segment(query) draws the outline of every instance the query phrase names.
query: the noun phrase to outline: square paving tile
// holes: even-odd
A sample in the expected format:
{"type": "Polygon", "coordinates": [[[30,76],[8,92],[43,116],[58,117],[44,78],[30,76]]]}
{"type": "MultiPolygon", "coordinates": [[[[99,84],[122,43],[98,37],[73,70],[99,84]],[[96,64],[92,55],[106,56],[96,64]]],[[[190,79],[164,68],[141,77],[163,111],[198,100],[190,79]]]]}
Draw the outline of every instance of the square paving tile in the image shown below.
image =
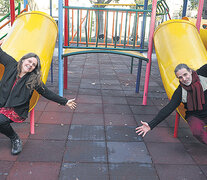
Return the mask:
{"type": "Polygon", "coordinates": [[[107,126],[106,129],[106,135],[107,141],[134,141],[139,142],[137,141],[142,141],[142,140],[141,136],[138,136],[135,131],[135,125],[134,127],[126,126],[107,126]]]}
{"type": "Polygon", "coordinates": [[[80,113],[74,113],[73,117],[72,124],[83,125],[102,125],[103,127],[104,123],[103,114],[96,114],[80,113]]]}
{"type": "Polygon", "coordinates": [[[167,99],[155,99],[151,98],[151,102],[155,105],[161,106],[162,107],[166,106],[169,102],[169,100],[167,99]]]}
{"type": "Polygon", "coordinates": [[[145,145],[143,142],[107,142],[108,154],[109,157],[108,158],[110,163],[130,163],[134,162],[143,163],[152,163],[151,158],[145,145]]]}
{"type": "Polygon", "coordinates": [[[192,143],[190,144],[184,144],[185,147],[187,152],[191,155],[196,162],[196,163],[202,165],[200,164],[207,165],[207,145],[205,145],[201,143],[192,143]]]}
{"type": "MultiPolygon", "coordinates": [[[[120,82],[119,81],[114,79],[115,80],[102,80],[100,81],[102,85],[103,84],[114,85],[120,85],[120,82]]],[[[107,68],[108,68],[108,67],[107,66],[107,68]]]]}
{"type": "Polygon", "coordinates": [[[73,110],[72,110],[67,106],[60,105],[54,102],[51,101],[46,105],[45,110],[46,111],[52,112],[50,111],[55,112],[73,112],[73,110]]]}
{"type": "MultiPolygon", "coordinates": [[[[80,84],[80,88],[84,88],[95,89],[101,89],[101,85],[95,80],[94,81],[88,82],[81,82],[80,84]]],[[[93,74],[96,76],[100,75],[97,73],[98,74],[93,74]]]]}
{"type": "Polygon", "coordinates": [[[124,93],[126,97],[140,98],[142,98],[143,94],[143,92],[139,91],[141,92],[137,93],[135,92],[135,88],[131,90],[124,90],[124,93]]]}
{"type": "Polygon", "coordinates": [[[16,160],[18,156],[15,156],[11,155],[11,143],[9,139],[8,138],[6,139],[1,139],[0,142],[1,140],[0,145],[0,160],[3,161],[14,161],[16,160]]]}
{"type": "Polygon", "coordinates": [[[153,161],[155,164],[159,163],[166,164],[195,164],[195,163],[189,154],[181,143],[161,143],[158,142],[154,143],[147,143],[147,146],[153,161]]]}
{"type": "Polygon", "coordinates": [[[95,95],[100,96],[101,94],[101,90],[99,89],[92,89],[84,88],[80,88],[78,94],[83,95],[95,95]]]}
{"type": "Polygon", "coordinates": [[[41,180],[45,179],[52,180],[57,180],[59,175],[59,171],[61,164],[59,163],[52,163],[34,162],[16,162],[12,168],[7,179],[10,180],[41,180]]]}
{"type": "Polygon", "coordinates": [[[11,168],[12,168],[14,162],[8,161],[0,161],[0,179],[2,180],[6,179],[9,173],[11,168]]]}
{"type": "Polygon", "coordinates": [[[148,132],[144,138],[144,141],[147,142],[175,142],[179,143],[180,142],[178,138],[174,138],[173,133],[173,129],[168,128],[164,127],[157,127],[155,128],[151,131],[148,132]]]}
{"type": "MultiPolygon", "coordinates": [[[[143,99],[144,98],[139,97],[141,98],[128,97],[126,98],[129,105],[142,105],[143,99]]],[[[150,100],[148,100],[148,104],[151,104],[150,100]]]]}
{"type": "Polygon", "coordinates": [[[106,164],[90,163],[63,163],[60,173],[60,177],[59,180],[109,180],[108,172],[108,168],[106,164]]]}
{"type": "MultiPolygon", "coordinates": [[[[141,121],[149,122],[156,116],[154,115],[149,115],[145,114],[147,115],[139,114],[135,114],[137,115],[134,115],[136,121],[139,126],[141,125],[141,121]]],[[[162,127],[169,127],[168,123],[166,123],[168,122],[164,120],[164,122],[163,120],[160,124],[159,123],[157,127],[161,126],[162,127]]]]}
{"type": "Polygon", "coordinates": [[[159,179],[156,173],[156,171],[152,164],[131,163],[124,163],[122,164],[109,164],[109,168],[110,180],[147,180],[157,180],[159,179]]]}
{"type": "Polygon", "coordinates": [[[178,138],[183,144],[192,143],[199,143],[197,144],[201,143],[193,136],[191,131],[190,128],[183,128],[179,127],[178,130],[178,138]]]}
{"type": "Polygon", "coordinates": [[[122,90],[122,87],[119,85],[115,85],[111,84],[113,85],[103,84],[101,85],[101,89],[106,90],[122,90]]]}
{"type": "Polygon", "coordinates": [[[77,125],[71,125],[69,133],[68,139],[73,140],[105,140],[104,127],[105,126],[93,126],[77,125]]]}
{"type": "Polygon", "coordinates": [[[173,165],[169,165],[157,164],[156,167],[157,172],[159,176],[160,180],[206,180],[207,177],[206,177],[198,166],[194,165],[184,165],[186,164],[178,165],[179,164],[173,165]]]}
{"type": "Polygon", "coordinates": [[[63,155],[63,154],[65,147],[65,141],[58,141],[40,140],[28,140],[25,144],[23,148],[23,151],[19,154],[18,159],[18,161],[32,161],[50,162],[61,162],[63,155]]]}
{"type": "Polygon", "coordinates": [[[137,124],[135,120],[134,121],[134,117],[133,115],[125,114],[106,114],[105,112],[104,116],[105,120],[105,125],[121,126],[136,126],[137,124]]]}
{"type": "Polygon", "coordinates": [[[91,141],[68,141],[66,150],[64,156],[64,162],[105,162],[107,161],[106,150],[105,142],[91,141]]]}
{"type": "Polygon", "coordinates": [[[137,105],[139,106],[130,106],[131,109],[134,114],[138,114],[151,115],[149,114],[153,115],[156,115],[158,112],[158,108],[157,110],[156,106],[147,106],[139,105],[141,106],[137,105]]]}
{"type": "MultiPolygon", "coordinates": [[[[42,111],[34,109],[34,119],[35,123],[38,122],[39,122],[40,118],[43,113],[43,109],[42,111]]],[[[30,115],[29,113],[27,120],[26,118],[25,122],[30,123],[30,115]]]]}
{"type": "Polygon", "coordinates": [[[46,124],[38,124],[37,128],[36,126],[35,129],[35,134],[32,135],[31,133],[30,138],[33,139],[39,139],[46,140],[44,139],[51,140],[66,140],[68,135],[68,133],[69,125],[62,125],[46,124]]]}
{"type": "Polygon", "coordinates": [[[43,115],[41,116],[39,121],[37,122],[41,123],[58,124],[70,124],[72,120],[72,113],[70,112],[51,112],[45,111],[41,114],[43,115]]]}
{"type": "Polygon", "coordinates": [[[92,103],[96,103],[97,104],[102,103],[102,99],[101,96],[93,95],[94,96],[90,95],[78,95],[77,100],[76,100],[78,104],[81,103],[90,103],[88,104],[92,103]]]}
{"type": "Polygon", "coordinates": [[[104,107],[104,113],[111,114],[109,113],[114,114],[132,114],[132,113],[128,105],[124,105],[112,104],[105,104],[103,105],[104,107]]]}
{"type": "Polygon", "coordinates": [[[103,96],[103,103],[106,104],[127,104],[126,98],[125,97],[121,97],[109,96],[103,96]]]}
{"type": "MultiPolygon", "coordinates": [[[[23,122],[25,123],[13,123],[11,124],[16,133],[20,136],[21,139],[27,139],[29,137],[30,133],[30,123],[27,123],[23,122]]],[[[5,137],[7,138],[6,135],[5,137]]]]}
{"type": "Polygon", "coordinates": [[[101,91],[103,96],[115,96],[124,97],[125,95],[124,91],[120,90],[114,90],[106,89],[102,89],[101,91]]]}
{"type": "Polygon", "coordinates": [[[83,104],[79,103],[76,108],[75,111],[75,112],[82,113],[95,113],[95,114],[99,113],[99,114],[103,113],[103,111],[102,104],[85,104],[87,103],[83,104]]]}
{"type": "Polygon", "coordinates": [[[44,111],[45,108],[48,103],[48,101],[38,101],[38,102],[35,107],[35,110],[44,111]]]}
{"type": "Polygon", "coordinates": [[[104,69],[102,74],[100,71],[100,79],[103,80],[117,79],[117,76],[114,74],[104,74],[104,70],[105,71],[104,69]]]}
{"type": "Polygon", "coordinates": [[[207,165],[203,165],[199,167],[201,168],[201,169],[206,176],[206,180],[207,178],[207,165]]]}
{"type": "MultiPolygon", "coordinates": [[[[173,113],[168,117],[167,116],[166,120],[170,127],[174,128],[175,124],[175,121],[176,115],[173,115],[173,113]]],[[[179,126],[181,128],[189,128],[189,126],[186,121],[181,118],[180,117],[179,126]]]]}

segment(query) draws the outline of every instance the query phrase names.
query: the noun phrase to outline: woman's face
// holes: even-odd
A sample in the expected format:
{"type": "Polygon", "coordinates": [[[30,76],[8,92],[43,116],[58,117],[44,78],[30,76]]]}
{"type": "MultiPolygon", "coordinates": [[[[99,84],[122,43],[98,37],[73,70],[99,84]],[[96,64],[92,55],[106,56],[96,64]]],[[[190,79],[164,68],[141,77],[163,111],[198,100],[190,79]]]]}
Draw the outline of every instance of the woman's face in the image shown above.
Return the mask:
{"type": "Polygon", "coordinates": [[[189,86],[192,82],[192,71],[188,71],[187,69],[183,68],[181,69],[176,72],[176,76],[182,84],[187,85],[185,86],[189,86]]]}
{"type": "Polygon", "coordinates": [[[29,72],[32,72],[36,67],[38,62],[36,58],[34,57],[29,57],[31,58],[24,59],[22,63],[22,67],[21,72],[25,74],[29,72]]]}

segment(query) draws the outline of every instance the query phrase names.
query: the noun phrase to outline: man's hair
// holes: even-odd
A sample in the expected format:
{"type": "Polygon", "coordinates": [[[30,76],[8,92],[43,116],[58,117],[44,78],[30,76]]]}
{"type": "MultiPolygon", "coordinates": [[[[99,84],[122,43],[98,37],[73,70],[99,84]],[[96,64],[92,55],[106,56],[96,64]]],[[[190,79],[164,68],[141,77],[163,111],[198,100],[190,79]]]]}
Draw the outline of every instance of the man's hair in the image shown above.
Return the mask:
{"type": "Polygon", "coordinates": [[[188,71],[190,72],[191,71],[191,67],[190,69],[186,64],[178,64],[175,69],[174,72],[175,74],[180,70],[184,68],[188,71]]]}

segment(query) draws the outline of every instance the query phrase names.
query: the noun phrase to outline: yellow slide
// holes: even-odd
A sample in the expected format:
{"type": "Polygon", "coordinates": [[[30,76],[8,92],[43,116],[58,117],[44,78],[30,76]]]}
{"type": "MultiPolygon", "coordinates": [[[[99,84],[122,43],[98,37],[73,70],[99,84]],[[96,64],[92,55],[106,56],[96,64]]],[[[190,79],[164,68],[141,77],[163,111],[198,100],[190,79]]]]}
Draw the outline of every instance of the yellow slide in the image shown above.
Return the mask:
{"type": "MultiPolygon", "coordinates": [[[[163,23],[155,30],[154,37],[154,42],[156,54],[161,75],[164,87],[166,91],[169,100],[173,94],[174,90],[178,87],[179,83],[174,73],[174,70],[177,65],[181,63],[185,63],[191,68],[195,70],[207,63],[207,53],[205,47],[195,26],[192,22],[184,20],[170,20],[163,23]]],[[[185,116],[185,112],[182,104],[178,109],[179,114],[183,117],[185,116]]]]}
{"type": "MultiPolygon", "coordinates": [[[[36,11],[24,13],[18,16],[14,22],[10,32],[9,33],[1,46],[3,50],[13,57],[18,61],[24,55],[31,52],[36,53],[40,57],[42,69],[42,79],[45,84],[46,82],[51,63],[54,50],[57,37],[58,29],[55,21],[51,17],[46,14],[42,12],[36,11]]],[[[35,91],[30,102],[30,110],[35,106],[38,100],[39,96],[37,92],[35,91]]],[[[3,64],[0,67],[0,78],[1,80],[4,69],[3,64]]]]}
{"type": "MultiPolygon", "coordinates": [[[[206,49],[207,49],[207,20],[206,19],[202,19],[201,21],[200,28],[200,36],[203,42],[206,49]]],[[[191,22],[195,25],[196,25],[196,23],[197,19],[194,18],[184,17],[181,19],[187,20],[191,22]]]]}

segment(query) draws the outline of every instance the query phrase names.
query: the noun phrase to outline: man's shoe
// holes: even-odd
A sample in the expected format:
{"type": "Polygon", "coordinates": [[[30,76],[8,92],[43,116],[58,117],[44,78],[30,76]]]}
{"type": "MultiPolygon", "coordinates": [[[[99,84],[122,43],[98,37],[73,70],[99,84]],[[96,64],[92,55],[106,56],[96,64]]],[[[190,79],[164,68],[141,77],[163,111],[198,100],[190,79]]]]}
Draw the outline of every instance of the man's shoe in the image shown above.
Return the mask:
{"type": "Polygon", "coordinates": [[[18,136],[14,139],[12,140],[11,141],[11,147],[12,145],[11,153],[12,155],[16,155],[20,153],[22,150],[22,142],[18,136]]]}

